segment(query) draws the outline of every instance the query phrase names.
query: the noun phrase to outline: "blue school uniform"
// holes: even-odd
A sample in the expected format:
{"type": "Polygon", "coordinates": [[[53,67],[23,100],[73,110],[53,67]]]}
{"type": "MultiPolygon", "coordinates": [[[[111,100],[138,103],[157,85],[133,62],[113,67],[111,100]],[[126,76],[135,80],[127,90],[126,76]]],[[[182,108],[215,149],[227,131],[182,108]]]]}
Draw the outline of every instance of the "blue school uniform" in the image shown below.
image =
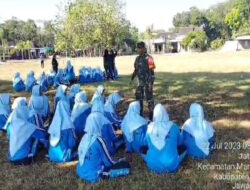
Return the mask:
{"type": "Polygon", "coordinates": [[[101,131],[102,137],[104,140],[107,146],[109,153],[112,155],[116,153],[120,146],[122,146],[124,142],[120,137],[115,134],[115,131],[112,125],[104,115],[104,106],[103,102],[99,99],[96,99],[93,104],[92,107],[91,113],[95,113],[100,115],[99,116],[100,120],[108,121],[101,127],[101,131]]]}
{"type": "Polygon", "coordinates": [[[74,106],[75,102],[75,98],[76,94],[80,92],[81,91],[80,86],[79,84],[75,84],[71,86],[70,91],[69,97],[70,105],[70,110],[72,110],[74,106]]]}
{"type": "Polygon", "coordinates": [[[66,75],[66,79],[70,82],[74,81],[75,79],[75,75],[74,68],[71,64],[71,62],[69,59],[67,62],[67,68],[65,69],[66,75]]]}
{"type": "Polygon", "coordinates": [[[48,80],[44,72],[43,72],[39,79],[39,82],[38,83],[41,87],[42,92],[47,92],[49,88],[48,80]]]}
{"type": "Polygon", "coordinates": [[[144,159],[147,164],[148,168],[152,171],[160,174],[167,173],[173,173],[177,172],[179,168],[181,163],[186,155],[186,150],[179,156],[178,150],[178,146],[182,144],[181,140],[180,131],[177,125],[170,121],[169,122],[169,117],[167,111],[161,104],[157,104],[154,110],[153,122],[149,124],[146,137],[148,145],[148,150],[146,156],[144,156],[144,159]]]}
{"type": "Polygon", "coordinates": [[[11,111],[10,104],[10,94],[1,94],[0,97],[0,130],[2,130],[5,125],[7,121],[11,111]]]}
{"type": "Polygon", "coordinates": [[[34,73],[32,70],[28,75],[26,80],[25,89],[27,92],[31,92],[33,87],[33,86],[37,84],[36,81],[35,76],[34,78],[34,73]]]}
{"type": "Polygon", "coordinates": [[[113,125],[117,126],[117,128],[120,128],[120,125],[122,121],[122,118],[117,114],[116,110],[117,104],[121,102],[123,100],[121,96],[117,93],[112,93],[114,94],[109,95],[107,102],[105,103],[104,112],[105,110],[105,115],[113,125]]]}
{"type": "Polygon", "coordinates": [[[63,85],[60,85],[57,89],[56,94],[54,100],[54,112],[55,112],[57,104],[60,100],[66,101],[69,105],[70,104],[68,96],[66,94],[67,90],[67,86],[63,85]]]}
{"type": "Polygon", "coordinates": [[[145,137],[147,128],[147,120],[140,116],[140,105],[138,101],[134,102],[132,102],[129,106],[127,113],[125,116],[123,122],[122,120],[121,128],[124,134],[124,136],[126,144],[126,148],[127,152],[133,152],[140,153],[141,149],[147,145],[145,137]]]}
{"type": "Polygon", "coordinates": [[[44,139],[46,135],[46,133],[37,129],[35,125],[29,121],[29,112],[28,108],[26,104],[26,99],[24,98],[18,98],[14,101],[15,107],[14,105],[14,110],[11,114],[6,125],[6,128],[9,139],[9,152],[8,156],[10,161],[17,164],[28,163],[32,160],[32,158],[36,155],[39,142],[40,139],[44,139]]]}
{"type": "Polygon", "coordinates": [[[75,129],[76,135],[78,136],[82,136],[84,133],[85,125],[87,118],[91,112],[91,108],[87,102],[87,95],[85,91],[83,91],[78,93],[77,92],[75,99],[75,103],[71,114],[71,118],[73,122],[75,129]]]}
{"type": "Polygon", "coordinates": [[[187,150],[188,156],[200,159],[204,159],[208,157],[210,155],[214,142],[215,132],[211,124],[204,119],[204,112],[202,106],[196,103],[195,103],[190,106],[190,119],[187,120],[184,124],[182,129],[182,133],[183,143],[187,148],[187,150]]]}
{"type": "Polygon", "coordinates": [[[41,86],[37,85],[33,87],[32,91],[32,95],[29,102],[29,107],[30,111],[34,112],[34,113],[39,115],[39,117],[41,117],[44,122],[47,120],[50,114],[50,108],[49,101],[48,97],[45,96],[41,94],[41,86]]]}
{"type": "MultiPolygon", "coordinates": [[[[108,120],[102,120],[100,114],[96,113],[92,113],[87,119],[85,131],[87,133],[83,137],[78,148],[79,161],[77,167],[77,176],[81,179],[91,183],[99,182],[105,172],[110,177],[112,177],[112,167],[117,163],[112,160],[104,140],[101,137],[101,130],[102,126],[108,123],[108,120]]],[[[122,175],[129,175],[129,168],[123,168],[113,176],[118,177],[122,175]]]]}
{"type": "Polygon", "coordinates": [[[15,92],[21,92],[25,90],[25,85],[22,79],[21,78],[20,73],[16,73],[14,78],[13,81],[13,88],[15,92]]]}
{"type": "Polygon", "coordinates": [[[48,132],[50,135],[49,157],[52,162],[58,163],[62,163],[72,161],[76,156],[75,152],[76,144],[76,138],[74,130],[74,127],[70,117],[70,112],[69,105],[67,102],[63,101],[59,101],[57,105],[56,111],[52,122],[49,128],[48,132]]]}

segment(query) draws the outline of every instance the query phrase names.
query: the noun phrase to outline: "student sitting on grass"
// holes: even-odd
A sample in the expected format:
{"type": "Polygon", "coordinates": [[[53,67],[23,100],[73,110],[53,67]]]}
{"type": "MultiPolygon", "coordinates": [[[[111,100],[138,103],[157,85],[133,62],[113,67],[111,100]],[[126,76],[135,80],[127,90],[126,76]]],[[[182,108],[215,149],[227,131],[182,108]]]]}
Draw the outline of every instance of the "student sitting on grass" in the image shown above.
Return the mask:
{"type": "Polygon", "coordinates": [[[47,133],[42,130],[37,129],[37,126],[31,122],[30,123],[29,116],[29,110],[27,106],[26,99],[27,98],[21,98],[22,97],[15,99],[15,100],[12,107],[13,111],[8,119],[8,120],[5,126],[9,139],[9,161],[14,163],[15,164],[29,164],[33,159],[36,156],[38,147],[40,140],[42,140],[46,139],[46,134],[47,133]]]}
{"type": "Polygon", "coordinates": [[[31,92],[33,87],[33,86],[37,84],[36,81],[34,74],[34,73],[32,70],[27,76],[25,87],[25,89],[27,92],[31,92]]]}
{"type": "Polygon", "coordinates": [[[77,93],[75,97],[75,103],[72,111],[71,118],[73,122],[75,129],[75,130],[77,137],[82,137],[84,133],[85,124],[87,119],[87,118],[91,112],[91,108],[89,104],[88,103],[87,95],[85,91],[83,91],[78,93],[77,93]]]}
{"type": "Polygon", "coordinates": [[[67,95],[67,86],[63,85],[60,85],[57,89],[56,94],[54,100],[54,112],[55,112],[57,104],[60,100],[66,101],[69,105],[69,99],[67,95]]]}
{"type": "Polygon", "coordinates": [[[6,123],[11,112],[10,103],[11,105],[11,98],[10,94],[0,94],[0,130],[2,130],[6,123]]]}
{"type": "Polygon", "coordinates": [[[127,113],[124,118],[121,124],[121,128],[123,132],[126,144],[126,151],[130,153],[135,152],[135,153],[139,153],[141,152],[143,147],[147,145],[145,137],[148,123],[146,119],[143,118],[140,114],[140,103],[137,101],[130,103],[127,113]]]}
{"type": "Polygon", "coordinates": [[[71,86],[70,91],[69,97],[70,105],[70,110],[72,110],[75,103],[75,95],[81,91],[80,85],[79,84],[75,84],[71,86]]]}
{"type": "Polygon", "coordinates": [[[60,85],[61,84],[65,85],[69,85],[70,83],[67,79],[63,70],[64,69],[59,69],[54,79],[54,87],[56,87],[60,85]]]}
{"type": "Polygon", "coordinates": [[[209,122],[205,120],[204,116],[204,112],[202,106],[199,104],[195,103],[190,106],[189,114],[190,112],[190,119],[187,120],[184,124],[182,128],[182,134],[183,142],[187,149],[188,156],[201,159],[207,158],[210,154],[211,153],[211,149],[214,143],[215,132],[212,126],[209,122]]]}
{"type": "Polygon", "coordinates": [[[25,90],[25,85],[23,81],[19,72],[17,72],[14,77],[13,82],[13,88],[15,92],[21,92],[25,90]]]}
{"type": "Polygon", "coordinates": [[[70,83],[74,81],[75,79],[75,75],[74,68],[71,64],[71,62],[69,59],[67,62],[67,66],[65,70],[66,78],[70,83]]]}
{"type": "Polygon", "coordinates": [[[39,120],[41,117],[43,123],[49,118],[50,114],[50,108],[49,101],[48,97],[44,96],[42,93],[41,86],[39,85],[35,85],[32,90],[32,95],[29,102],[29,108],[34,114],[39,116],[39,120]]]}
{"type": "Polygon", "coordinates": [[[182,152],[179,156],[178,150],[178,146],[180,146],[182,142],[181,141],[180,131],[178,126],[169,120],[168,114],[165,108],[159,103],[154,109],[153,120],[148,126],[146,137],[148,146],[147,155],[143,156],[146,163],[149,169],[157,173],[173,173],[177,172],[179,168],[181,163],[184,159],[186,155],[186,151],[182,152]]]}
{"type": "Polygon", "coordinates": [[[121,101],[122,103],[123,98],[117,93],[112,93],[114,94],[109,95],[107,102],[106,101],[104,109],[105,111],[105,115],[113,125],[117,126],[117,128],[121,128],[120,127],[122,121],[122,118],[118,115],[117,110],[117,106],[121,101]]]}
{"type": "MultiPolygon", "coordinates": [[[[121,136],[116,135],[116,132],[113,127],[111,123],[109,122],[107,123],[106,121],[105,125],[102,126],[101,130],[103,139],[104,139],[108,148],[110,154],[113,155],[115,154],[120,147],[121,146],[123,145],[123,141],[121,137],[121,136]]],[[[101,120],[107,120],[107,119],[104,114],[104,106],[103,102],[99,99],[96,99],[93,104],[92,107],[91,114],[97,114],[101,120]]]]}
{"type": "Polygon", "coordinates": [[[104,105],[105,103],[105,99],[104,92],[105,94],[105,89],[103,85],[99,85],[97,88],[97,89],[92,98],[91,102],[93,103],[95,99],[100,99],[103,103],[104,105]]]}
{"type": "Polygon", "coordinates": [[[75,150],[76,148],[76,139],[73,122],[71,121],[69,104],[65,101],[59,101],[56,108],[56,112],[55,113],[51,124],[49,128],[48,132],[50,135],[49,157],[52,162],[58,163],[62,163],[71,161],[76,158],[75,150]]]}
{"type": "Polygon", "coordinates": [[[47,92],[49,88],[48,79],[45,73],[46,72],[43,72],[40,77],[38,83],[41,87],[42,92],[47,92]]]}
{"type": "Polygon", "coordinates": [[[85,134],[82,139],[78,148],[79,161],[77,165],[77,176],[81,179],[88,182],[93,183],[97,183],[103,178],[114,178],[129,175],[130,171],[130,165],[126,162],[122,161],[114,162],[110,155],[104,139],[103,140],[102,135],[101,128],[106,125],[109,125],[109,121],[97,113],[92,113],[87,119],[86,123],[85,134]]]}

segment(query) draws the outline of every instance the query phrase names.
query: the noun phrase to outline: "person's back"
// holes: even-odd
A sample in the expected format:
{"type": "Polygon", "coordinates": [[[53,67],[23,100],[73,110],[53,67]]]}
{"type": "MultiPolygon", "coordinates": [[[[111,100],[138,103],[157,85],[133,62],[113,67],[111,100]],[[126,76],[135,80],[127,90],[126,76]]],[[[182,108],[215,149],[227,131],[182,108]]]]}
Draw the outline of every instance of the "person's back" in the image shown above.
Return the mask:
{"type": "Polygon", "coordinates": [[[10,94],[0,94],[0,130],[2,130],[6,123],[10,114],[11,110],[10,105],[10,101],[11,97],[10,94]]]}
{"type": "Polygon", "coordinates": [[[195,158],[202,159],[207,158],[210,154],[212,150],[212,147],[214,143],[215,132],[211,124],[205,120],[204,116],[204,112],[202,106],[199,104],[195,103],[190,106],[190,119],[187,120],[184,124],[182,130],[182,134],[183,144],[187,147],[187,151],[188,155],[195,158]]]}
{"type": "Polygon", "coordinates": [[[157,104],[154,110],[153,120],[148,126],[146,137],[148,146],[148,150],[145,156],[143,156],[146,162],[149,169],[157,173],[173,173],[177,172],[180,165],[186,155],[186,151],[185,151],[179,155],[178,150],[178,146],[180,146],[182,142],[180,134],[179,127],[170,120],[167,112],[165,108],[161,104],[157,104]]]}
{"type": "Polygon", "coordinates": [[[70,110],[69,105],[67,102],[63,101],[59,101],[57,105],[55,115],[54,114],[53,120],[49,128],[48,132],[50,135],[50,139],[49,156],[51,161],[57,163],[62,163],[66,162],[71,161],[75,158],[75,154],[76,138],[74,131],[74,127],[70,117],[70,110]]]}
{"type": "Polygon", "coordinates": [[[13,80],[13,87],[14,91],[19,92],[21,92],[25,90],[25,85],[21,77],[20,73],[16,73],[13,80]]]}
{"type": "Polygon", "coordinates": [[[80,178],[92,183],[97,182],[100,180],[100,174],[103,170],[103,166],[107,167],[111,167],[114,163],[110,157],[109,158],[109,153],[103,139],[99,137],[95,141],[89,149],[85,157],[85,160],[84,165],[81,166],[79,163],[77,166],[77,173],[80,178]]]}
{"type": "Polygon", "coordinates": [[[149,136],[147,134],[146,137],[148,144],[148,151],[145,159],[147,163],[147,165],[151,170],[157,172],[155,173],[160,173],[175,172],[178,170],[179,166],[179,161],[178,156],[179,158],[178,151],[178,145],[180,142],[180,134],[178,126],[174,124],[172,126],[168,135],[166,138],[166,140],[164,148],[160,150],[155,147],[152,143],[149,136]]]}

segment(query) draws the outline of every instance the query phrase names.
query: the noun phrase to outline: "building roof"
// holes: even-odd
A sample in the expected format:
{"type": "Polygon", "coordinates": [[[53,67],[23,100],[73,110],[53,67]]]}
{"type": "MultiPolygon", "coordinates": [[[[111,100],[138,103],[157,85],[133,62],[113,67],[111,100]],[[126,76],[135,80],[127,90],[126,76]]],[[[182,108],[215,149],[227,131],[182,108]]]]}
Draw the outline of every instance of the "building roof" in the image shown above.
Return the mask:
{"type": "Polygon", "coordinates": [[[250,35],[243,35],[245,36],[240,36],[235,39],[239,41],[242,40],[250,40],[250,35]]]}
{"type": "Polygon", "coordinates": [[[181,27],[179,30],[178,35],[186,35],[191,32],[198,31],[203,31],[203,28],[201,27],[181,27]]]}

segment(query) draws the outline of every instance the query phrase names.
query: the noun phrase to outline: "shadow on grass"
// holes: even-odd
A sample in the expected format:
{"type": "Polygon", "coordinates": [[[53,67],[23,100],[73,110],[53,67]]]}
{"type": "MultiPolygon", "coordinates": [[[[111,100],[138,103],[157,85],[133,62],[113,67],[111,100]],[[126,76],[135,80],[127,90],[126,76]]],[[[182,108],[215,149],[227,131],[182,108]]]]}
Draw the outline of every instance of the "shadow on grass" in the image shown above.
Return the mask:
{"type": "MultiPolygon", "coordinates": [[[[216,137],[216,142],[244,142],[250,139],[250,73],[156,73],[156,79],[154,89],[155,99],[156,103],[161,103],[166,105],[171,119],[181,126],[189,116],[188,110],[191,103],[198,102],[204,106],[205,114],[208,121],[215,121],[216,137]]],[[[149,171],[141,158],[137,155],[133,155],[131,163],[132,169],[132,174],[127,178],[103,181],[97,185],[93,186],[79,180],[76,176],[75,167],[64,170],[59,169],[53,164],[48,162],[44,157],[45,152],[40,153],[35,164],[23,168],[15,167],[8,163],[6,156],[8,149],[6,135],[0,136],[0,146],[2,147],[0,153],[0,161],[1,167],[0,178],[6,180],[5,189],[72,189],[117,189],[118,186],[121,189],[222,189],[220,190],[232,189],[233,182],[216,180],[212,177],[219,172],[211,170],[207,171],[199,170],[196,165],[201,161],[192,159],[186,159],[183,164],[178,173],[174,175],[157,175],[149,171]]],[[[127,100],[123,105],[121,114],[125,114],[129,102],[134,100],[134,90],[136,85],[129,85],[130,76],[121,76],[119,81],[104,83],[108,94],[114,91],[119,90],[123,91],[127,100]]],[[[207,160],[201,162],[205,164],[228,164],[242,162],[247,164],[247,160],[241,162],[238,158],[239,154],[247,150],[215,150],[214,154],[207,160]]],[[[0,81],[0,93],[7,92],[12,92],[12,82],[6,81],[0,81]]],[[[84,85],[82,87],[89,95],[89,100],[98,84],[84,85]]],[[[47,93],[52,101],[56,90],[51,90],[47,93]]],[[[15,93],[14,96],[30,96],[26,93],[15,93]]],[[[119,153],[120,156],[127,156],[122,149],[119,153]]],[[[236,172],[244,173],[246,171],[241,170],[236,172]]],[[[147,108],[144,113],[147,115],[147,108]]],[[[0,184],[0,189],[4,186],[0,184]]],[[[230,171],[229,174],[236,171],[230,171]]]]}

